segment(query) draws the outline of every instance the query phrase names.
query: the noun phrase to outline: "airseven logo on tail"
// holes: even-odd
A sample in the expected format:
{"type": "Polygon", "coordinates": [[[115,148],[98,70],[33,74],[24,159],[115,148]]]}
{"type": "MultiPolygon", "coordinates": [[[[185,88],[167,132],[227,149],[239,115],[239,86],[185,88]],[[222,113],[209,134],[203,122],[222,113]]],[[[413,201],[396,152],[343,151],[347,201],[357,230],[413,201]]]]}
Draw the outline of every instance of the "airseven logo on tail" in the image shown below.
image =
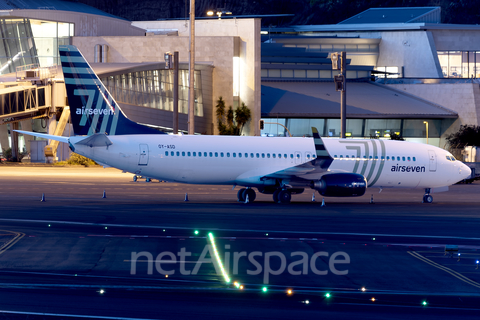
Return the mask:
{"type": "Polygon", "coordinates": [[[85,107],[81,107],[83,108],[77,108],[76,110],[76,114],[79,115],[114,115],[114,111],[110,109],[85,109],[85,107]]]}

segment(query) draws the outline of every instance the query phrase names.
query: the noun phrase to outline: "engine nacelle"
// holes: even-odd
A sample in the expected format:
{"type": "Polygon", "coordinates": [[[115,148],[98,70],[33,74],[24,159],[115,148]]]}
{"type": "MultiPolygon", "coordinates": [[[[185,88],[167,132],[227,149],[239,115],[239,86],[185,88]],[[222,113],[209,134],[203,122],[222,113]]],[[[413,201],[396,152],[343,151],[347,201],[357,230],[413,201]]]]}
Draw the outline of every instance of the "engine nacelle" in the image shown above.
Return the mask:
{"type": "Polygon", "coordinates": [[[361,196],[365,194],[367,187],[367,182],[363,175],[351,173],[333,173],[324,175],[319,181],[312,182],[312,188],[318,191],[321,195],[325,196],[334,197],[350,197],[361,196]]]}

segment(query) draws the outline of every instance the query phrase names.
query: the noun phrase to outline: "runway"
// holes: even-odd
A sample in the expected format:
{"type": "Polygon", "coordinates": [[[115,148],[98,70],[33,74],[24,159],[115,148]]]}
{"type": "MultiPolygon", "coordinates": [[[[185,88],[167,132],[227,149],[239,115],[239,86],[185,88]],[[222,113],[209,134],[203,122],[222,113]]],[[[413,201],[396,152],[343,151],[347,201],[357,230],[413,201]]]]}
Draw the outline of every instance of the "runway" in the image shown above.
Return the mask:
{"type": "Polygon", "coordinates": [[[185,318],[310,318],[322,316],[378,319],[414,317],[446,318],[461,315],[466,318],[477,316],[480,287],[480,274],[476,261],[480,259],[479,184],[452,186],[450,192],[434,194],[434,204],[421,204],[423,190],[370,190],[361,198],[325,198],[325,206],[321,206],[322,198],[317,194],[313,203],[311,190],[293,197],[289,205],[273,204],[270,195],[258,194],[254,203],[238,203],[232,186],[197,186],[160,182],[132,181],[132,175],[102,168],[0,166],[1,199],[0,231],[0,314],[12,317],[68,317],[162,319],[185,318]],[[455,249],[445,255],[446,245],[455,249]],[[213,246],[218,250],[218,259],[214,257],[213,246]],[[244,286],[238,289],[233,282],[244,286]]]}

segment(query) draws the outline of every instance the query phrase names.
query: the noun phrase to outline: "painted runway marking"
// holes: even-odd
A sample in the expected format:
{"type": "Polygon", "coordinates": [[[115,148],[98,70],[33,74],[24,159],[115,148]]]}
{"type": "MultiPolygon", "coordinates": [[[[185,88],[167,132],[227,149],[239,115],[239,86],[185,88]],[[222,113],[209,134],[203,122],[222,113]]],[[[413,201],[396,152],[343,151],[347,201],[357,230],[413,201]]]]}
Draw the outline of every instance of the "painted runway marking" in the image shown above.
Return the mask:
{"type": "Polygon", "coordinates": [[[414,257],[430,265],[448,273],[460,280],[475,287],[480,288],[480,284],[472,280],[453,270],[449,268],[443,266],[431,260],[426,258],[419,254],[418,253],[409,251],[408,253],[414,257]]]}
{"type": "MultiPolygon", "coordinates": [[[[210,228],[198,228],[198,230],[207,231],[216,231],[239,232],[267,232],[284,233],[307,234],[330,235],[359,236],[392,237],[415,238],[435,238],[463,240],[471,240],[480,241],[480,238],[436,235],[413,235],[391,234],[365,233],[355,233],[333,232],[303,231],[282,230],[242,229],[211,228],[210,228]]],[[[189,227],[159,226],[145,225],[108,224],[104,223],[96,223],[76,222],[68,221],[46,220],[18,219],[0,219],[0,221],[11,222],[18,222],[43,223],[58,224],[73,225],[110,227],[127,228],[163,229],[180,230],[191,230],[195,228],[189,227]]]]}
{"type": "Polygon", "coordinates": [[[0,230],[0,231],[5,232],[10,232],[10,235],[14,235],[14,237],[9,241],[8,241],[0,247],[0,255],[2,254],[10,248],[22,238],[26,235],[25,234],[20,232],[15,232],[4,230],[0,230]]]}
{"type": "Polygon", "coordinates": [[[150,320],[146,318],[137,318],[115,317],[104,316],[92,315],[82,315],[68,314],[50,313],[30,312],[20,311],[4,310],[0,310],[0,313],[10,314],[29,315],[41,316],[58,317],[79,318],[105,319],[110,319],[131,320],[150,320]]]}

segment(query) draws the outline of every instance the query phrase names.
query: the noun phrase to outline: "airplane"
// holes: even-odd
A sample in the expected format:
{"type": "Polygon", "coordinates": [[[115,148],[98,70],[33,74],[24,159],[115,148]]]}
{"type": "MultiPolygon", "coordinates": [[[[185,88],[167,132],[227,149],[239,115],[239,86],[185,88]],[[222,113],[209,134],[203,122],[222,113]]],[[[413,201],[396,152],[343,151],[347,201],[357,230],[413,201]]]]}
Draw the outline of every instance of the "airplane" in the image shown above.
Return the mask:
{"type": "Polygon", "coordinates": [[[411,142],[377,139],[349,139],[321,138],[316,128],[312,128],[313,138],[289,137],[226,136],[168,134],[134,122],[127,118],[76,46],[59,46],[67,94],[70,107],[74,136],[66,137],[16,130],[20,133],[67,143],[72,151],[89,158],[100,164],[154,179],[183,183],[240,186],[237,197],[240,202],[253,202],[256,197],[255,187],[260,193],[271,194],[275,203],[290,203],[292,195],[301,193],[307,188],[311,188],[323,196],[342,197],[363,196],[368,188],[403,188],[424,189],[423,203],[431,203],[433,199],[431,193],[446,191],[449,186],[470,176],[470,168],[453,157],[449,152],[434,146],[411,142]]]}

